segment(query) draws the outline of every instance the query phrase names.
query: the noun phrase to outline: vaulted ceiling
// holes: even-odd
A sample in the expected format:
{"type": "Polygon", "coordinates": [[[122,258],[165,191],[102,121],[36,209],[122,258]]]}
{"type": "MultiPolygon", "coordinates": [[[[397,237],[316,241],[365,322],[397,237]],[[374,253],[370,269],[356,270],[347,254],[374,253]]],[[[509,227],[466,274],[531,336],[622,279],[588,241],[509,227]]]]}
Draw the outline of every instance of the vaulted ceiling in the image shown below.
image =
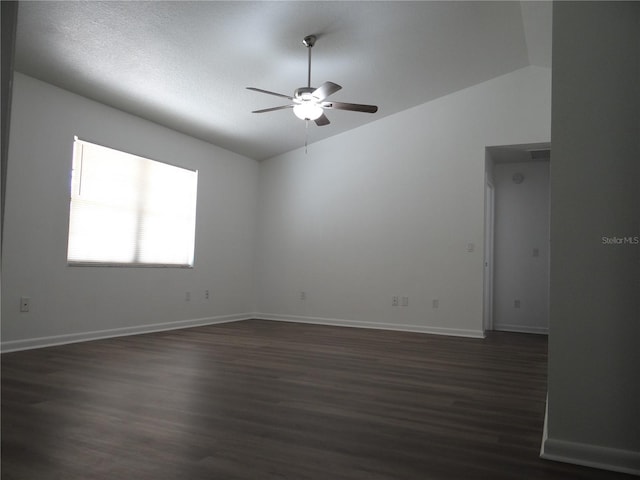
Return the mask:
{"type": "Polygon", "coordinates": [[[65,89],[258,160],[303,146],[306,133],[311,143],[529,65],[551,67],[551,2],[368,2],[283,1],[179,2],[34,2],[20,2],[15,65],[16,70],[65,89]],[[310,122],[308,128],[288,110],[253,115],[250,111],[289,103],[285,99],[253,92],[244,87],[251,86],[291,95],[295,89],[307,84],[307,49],[301,44],[304,35],[314,34],[319,38],[312,52],[312,87],[329,80],[343,86],[330,100],[379,105],[379,112],[372,114],[333,110],[326,112],[332,124],[320,127],[310,122]]]}

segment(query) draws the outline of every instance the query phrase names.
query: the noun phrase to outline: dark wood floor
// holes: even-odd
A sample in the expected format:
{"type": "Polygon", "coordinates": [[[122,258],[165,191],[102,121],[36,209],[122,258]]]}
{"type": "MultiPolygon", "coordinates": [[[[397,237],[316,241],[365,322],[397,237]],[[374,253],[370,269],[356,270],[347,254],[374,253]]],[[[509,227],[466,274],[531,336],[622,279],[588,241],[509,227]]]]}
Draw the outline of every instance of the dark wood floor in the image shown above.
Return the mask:
{"type": "Polygon", "coordinates": [[[546,396],[546,336],[494,333],[484,340],[384,331],[253,321],[105,340],[2,355],[2,480],[96,479],[169,480],[264,480],[519,479],[620,479],[633,477],[538,459],[546,396]]]}

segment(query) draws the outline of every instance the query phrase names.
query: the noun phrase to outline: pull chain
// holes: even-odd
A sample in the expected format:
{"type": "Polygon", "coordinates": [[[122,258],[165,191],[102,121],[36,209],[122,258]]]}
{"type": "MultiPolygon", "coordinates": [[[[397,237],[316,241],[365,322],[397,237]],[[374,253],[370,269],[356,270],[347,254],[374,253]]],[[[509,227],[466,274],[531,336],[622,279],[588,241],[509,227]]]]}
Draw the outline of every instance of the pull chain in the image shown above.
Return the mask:
{"type": "Polygon", "coordinates": [[[308,146],[308,131],[309,119],[305,120],[305,156],[308,152],[307,148],[308,146]]]}

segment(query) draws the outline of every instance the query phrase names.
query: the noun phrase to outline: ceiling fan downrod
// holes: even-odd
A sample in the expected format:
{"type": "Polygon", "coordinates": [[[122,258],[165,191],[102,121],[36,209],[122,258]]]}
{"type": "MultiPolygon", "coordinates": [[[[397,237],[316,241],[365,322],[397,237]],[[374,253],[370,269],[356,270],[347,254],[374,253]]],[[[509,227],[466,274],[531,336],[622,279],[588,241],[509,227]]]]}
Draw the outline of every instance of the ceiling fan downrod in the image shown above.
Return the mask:
{"type": "Polygon", "coordinates": [[[314,45],[316,41],[316,36],[312,35],[311,35],[304,37],[304,38],[302,42],[308,49],[308,83],[307,87],[310,88],[311,86],[311,50],[314,45]]]}

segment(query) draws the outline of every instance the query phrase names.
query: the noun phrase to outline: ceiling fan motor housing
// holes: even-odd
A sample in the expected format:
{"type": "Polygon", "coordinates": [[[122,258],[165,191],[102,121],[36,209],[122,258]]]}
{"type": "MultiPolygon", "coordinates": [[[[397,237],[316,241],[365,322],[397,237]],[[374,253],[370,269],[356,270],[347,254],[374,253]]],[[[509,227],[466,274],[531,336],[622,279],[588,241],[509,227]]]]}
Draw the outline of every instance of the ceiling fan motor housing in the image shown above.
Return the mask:
{"type": "Polygon", "coordinates": [[[312,94],[317,88],[311,87],[299,87],[294,92],[294,99],[302,101],[306,101],[317,100],[312,94]]]}

